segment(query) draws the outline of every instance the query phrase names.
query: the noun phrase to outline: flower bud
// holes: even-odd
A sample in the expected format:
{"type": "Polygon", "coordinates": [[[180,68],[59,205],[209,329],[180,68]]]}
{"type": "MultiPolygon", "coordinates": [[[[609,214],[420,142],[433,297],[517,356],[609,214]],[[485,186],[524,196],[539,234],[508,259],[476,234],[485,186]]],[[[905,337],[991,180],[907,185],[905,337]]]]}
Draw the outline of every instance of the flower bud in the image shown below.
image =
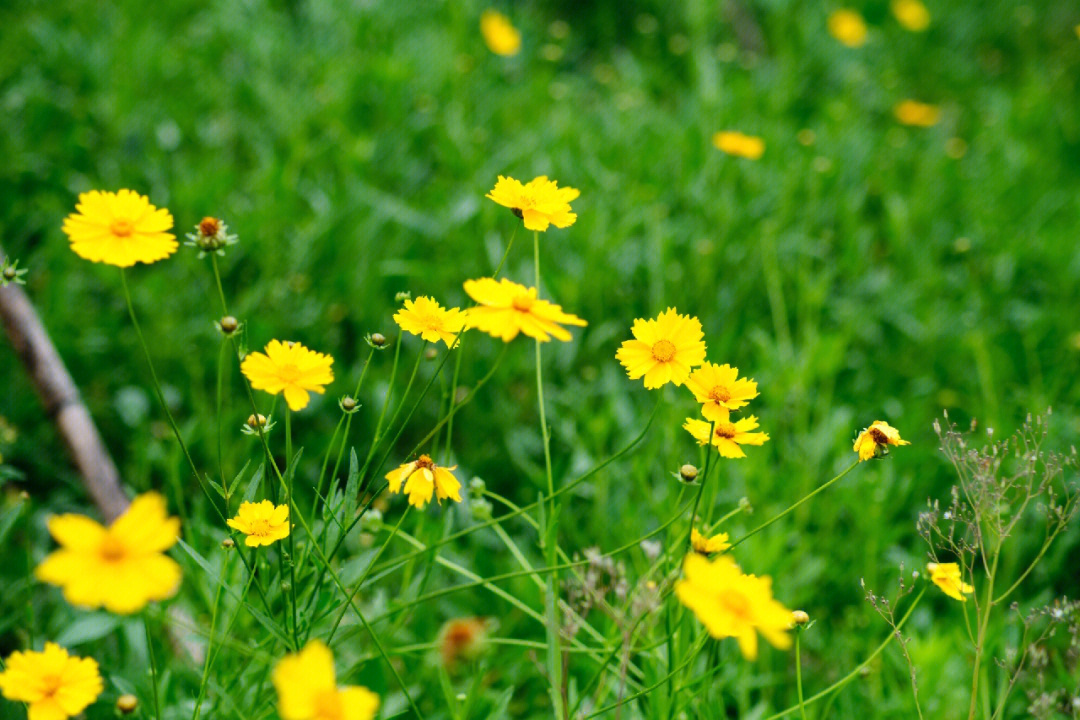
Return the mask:
{"type": "Polygon", "coordinates": [[[367,335],[365,339],[368,345],[374,349],[382,350],[386,348],[387,344],[387,339],[383,334],[375,332],[367,335]]]}
{"type": "Polygon", "coordinates": [[[396,293],[395,298],[396,302],[402,303],[406,300],[410,300],[412,296],[410,291],[403,291],[396,293]]]}
{"type": "Polygon", "coordinates": [[[4,279],[10,281],[15,279],[17,271],[14,267],[9,267],[3,268],[3,275],[4,279]]]}
{"type": "Polygon", "coordinates": [[[685,464],[680,467],[679,472],[680,478],[687,483],[692,483],[697,479],[698,473],[698,469],[693,465],[689,464],[685,464]]]}
{"type": "Polygon", "coordinates": [[[290,592],[292,588],[292,584],[288,581],[281,582],[281,588],[282,592],[290,592]]]}
{"type": "Polygon", "coordinates": [[[486,484],[484,480],[478,477],[474,477],[470,480],[469,487],[469,491],[472,496],[477,498],[482,497],[486,490],[486,484]]]}
{"type": "Polygon", "coordinates": [[[438,351],[433,347],[428,347],[425,352],[424,356],[426,360],[431,361],[437,359],[438,355],[438,351]]]}
{"type": "Polygon", "coordinates": [[[383,519],[383,513],[377,508],[372,507],[367,510],[360,520],[361,529],[366,532],[376,532],[382,527],[383,519]]]}
{"type": "Polygon", "coordinates": [[[226,550],[231,549],[235,547],[235,541],[229,537],[225,537],[221,542],[221,547],[226,550]]]}
{"type": "Polygon", "coordinates": [[[350,396],[345,396],[340,399],[339,404],[340,409],[345,413],[353,413],[359,408],[359,404],[355,399],[350,396]]]}
{"type": "Polygon", "coordinates": [[[792,612],[792,622],[794,626],[799,627],[804,626],[808,623],[810,619],[807,613],[801,610],[796,610],[792,612]]]}
{"type": "Polygon", "coordinates": [[[237,235],[229,234],[227,225],[220,219],[208,216],[202,219],[195,227],[195,232],[185,234],[188,239],[187,245],[198,248],[200,258],[210,253],[224,254],[224,248],[237,242],[237,235]]]}
{"type": "Polygon", "coordinates": [[[224,335],[229,336],[236,332],[240,328],[240,323],[235,317],[226,315],[220,319],[217,324],[218,328],[224,335]]]}
{"type": "Polygon", "coordinates": [[[738,502],[738,509],[742,512],[748,514],[753,514],[753,507],[751,503],[747,497],[741,497],[738,502]]]}
{"type": "Polygon", "coordinates": [[[136,696],[128,694],[123,694],[117,700],[115,706],[118,713],[122,715],[129,715],[135,712],[138,708],[138,700],[136,696]]]}
{"type": "Polygon", "coordinates": [[[470,507],[472,517],[477,520],[489,520],[492,516],[492,504],[484,498],[471,500],[470,507]]]}
{"type": "Polygon", "coordinates": [[[253,428],[258,428],[265,427],[267,423],[267,419],[264,415],[256,413],[249,416],[247,420],[247,425],[253,428]]]}

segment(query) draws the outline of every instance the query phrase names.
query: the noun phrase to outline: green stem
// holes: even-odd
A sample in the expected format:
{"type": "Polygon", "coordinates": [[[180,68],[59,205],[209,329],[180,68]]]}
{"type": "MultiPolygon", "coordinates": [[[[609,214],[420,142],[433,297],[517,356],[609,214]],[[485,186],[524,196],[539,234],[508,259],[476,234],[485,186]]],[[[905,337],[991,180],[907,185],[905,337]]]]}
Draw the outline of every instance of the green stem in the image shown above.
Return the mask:
{"type": "Polygon", "coordinates": [[[147,651],[150,663],[151,673],[152,693],[155,718],[161,720],[161,712],[158,691],[158,677],[157,666],[151,638],[151,632],[148,613],[143,612],[144,627],[146,635],[147,651]]]}
{"type": "Polygon", "coordinates": [[[210,255],[215,281],[223,311],[223,315],[229,315],[228,310],[217,260],[216,253],[210,253],[210,255]]]}
{"type": "MultiPolygon", "coordinates": [[[[285,414],[286,456],[285,481],[286,504],[289,509],[289,518],[288,522],[292,523],[292,514],[296,511],[297,505],[293,493],[293,487],[295,483],[295,468],[293,464],[291,420],[291,410],[286,404],[285,414]]],[[[289,554],[288,561],[290,577],[290,590],[289,594],[291,607],[293,649],[299,649],[298,636],[298,615],[297,604],[295,547],[294,534],[290,529],[288,536],[289,554]]]]}
{"type": "Polygon", "coordinates": [[[455,360],[455,364],[450,391],[447,421],[447,431],[444,448],[444,465],[449,465],[451,457],[451,443],[453,427],[453,414],[451,411],[456,403],[456,397],[463,350],[459,343],[457,346],[457,354],[455,360]]]}
{"type": "MultiPolygon", "coordinates": [[[[212,613],[211,625],[209,632],[205,658],[197,697],[193,713],[192,720],[198,720],[205,696],[208,678],[211,665],[215,656],[214,649],[215,632],[217,628],[217,622],[224,584],[220,584],[216,590],[212,613]]],[[[228,575],[229,555],[226,555],[223,565],[222,574],[223,579],[228,575]]]]}
{"type": "Polygon", "coordinates": [[[797,694],[799,702],[799,707],[802,719],[806,720],[807,717],[805,707],[805,702],[803,692],[801,665],[801,649],[800,645],[801,631],[801,627],[797,627],[795,633],[795,660],[797,687],[797,694]]]}
{"type": "MultiPolygon", "coordinates": [[[[704,470],[689,520],[688,527],[684,544],[689,552],[692,548],[691,540],[693,528],[699,505],[709,474],[711,461],[714,453],[708,451],[709,446],[707,446],[707,452],[704,470]]],[[[711,421],[709,435],[710,441],[713,436],[715,425],[715,421],[711,421]]]]}

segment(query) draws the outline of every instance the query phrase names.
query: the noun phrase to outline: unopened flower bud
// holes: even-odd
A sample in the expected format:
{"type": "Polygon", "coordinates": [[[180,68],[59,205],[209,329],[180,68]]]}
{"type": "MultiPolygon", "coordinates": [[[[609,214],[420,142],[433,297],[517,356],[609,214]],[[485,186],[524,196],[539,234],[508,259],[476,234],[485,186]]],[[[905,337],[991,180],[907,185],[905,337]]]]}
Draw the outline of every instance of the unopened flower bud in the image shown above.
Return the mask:
{"type": "Polygon", "coordinates": [[[134,713],[138,708],[138,700],[136,696],[128,694],[124,694],[117,699],[115,707],[118,713],[122,715],[128,715],[134,713]]]}
{"type": "Polygon", "coordinates": [[[210,253],[224,254],[224,248],[237,242],[237,236],[228,233],[228,226],[221,220],[214,217],[206,216],[195,227],[195,232],[186,234],[188,240],[187,245],[198,248],[200,257],[210,253]]]}
{"type": "Polygon", "coordinates": [[[235,317],[226,315],[220,319],[217,324],[220,331],[227,336],[231,335],[237,331],[240,325],[239,322],[235,317]]]}
{"type": "Polygon", "coordinates": [[[359,408],[359,404],[355,399],[350,396],[343,396],[339,402],[339,406],[342,411],[346,413],[353,413],[359,408]]]}
{"type": "Polygon", "coordinates": [[[742,512],[749,514],[753,514],[753,507],[751,503],[747,497],[741,497],[738,502],[738,509],[742,512]]]}
{"type": "Polygon", "coordinates": [[[291,591],[292,587],[291,583],[289,581],[285,581],[281,583],[281,588],[282,592],[287,592],[291,591]]]}
{"type": "Polygon", "coordinates": [[[266,427],[267,419],[264,415],[256,413],[249,416],[247,420],[247,425],[253,428],[257,428],[266,427]]]}
{"type": "Polygon", "coordinates": [[[225,537],[221,542],[221,547],[226,550],[231,549],[235,547],[235,543],[233,539],[229,537],[225,537]]]}
{"type": "Polygon", "coordinates": [[[385,349],[387,345],[387,339],[383,334],[375,332],[367,335],[365,339],[369,346],[375,349],[385,349]]]}
{"type": "Polygon", "coordinates": [[[805,611],[799,610],[792,611],[792,621],[794,626],[799,627],[806,625],[809,621],[809,615],[805,611]]]}
{"type": "Polygon", "coordinates": [[[470,505],[471,513],[474,519],[479,520],[486,520],[492,518],[492,504],[484,498],[479,498],[471,501],[470,505]]]}
{"type": "Polygon", "coordinates": [[[469,487],[470,494],[476,497],[482,497],[486,490],[486,484],[484,480],[478,477],[474,477],[470,480],[469,487]]]}
{"type": "Polygon", "coordinates": [[[4,279],[9,280],[13,280],[17,277],[17,272],[15,268],[10,266],[3,269],[3,275],[4,279]]]}
{"type": "Polygon", "coordinates": [[[395,294],[395,301],[401,303],[406,300],[410,300],[412,296],[410,291],[402,291],[395,294]]]}
{"type": "Polygon", "coordinates": [[[381,528],[383,521],[383,513],[377,508],[369,508],[362,517],[360,521],[361,529],[367,532],[376,532],[381,528]]]}
{"type": "Polygon", "coordinates": [[[433,347],[426,348],[425,355],[424,355],[426,360],[431,361],[435,360],[438,356],[438,351],[433,347]]]}
{"type": "Polygon", "coordinates": [[[679,475],[684,482],[690,483],[695,481],[698,475],[698,470],[694,465],[688,464],[683,464],[679,470],[679,475]]]}

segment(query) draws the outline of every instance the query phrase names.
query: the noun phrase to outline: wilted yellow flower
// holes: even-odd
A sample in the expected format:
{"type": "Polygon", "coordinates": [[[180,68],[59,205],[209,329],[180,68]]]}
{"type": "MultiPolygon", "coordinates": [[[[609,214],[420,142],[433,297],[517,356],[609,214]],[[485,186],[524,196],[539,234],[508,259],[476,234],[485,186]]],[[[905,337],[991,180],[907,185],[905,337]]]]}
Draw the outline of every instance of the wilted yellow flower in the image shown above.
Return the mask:
{"type": "Polygon", "coordinates": [[[878,448],[882,448],[882,454],[887,454],[887,445],[909,445],[909,442],[901,439],[899,432],[884,421],[877,420],[859,434],[855,440],[853,449],[858,453],[860,462],[867,460],[878,454],[878,448]]]}
{"type": "Polygon", "coordinates": [[[760,446],[770,439],[768,434],[760,432],[750,432],[759,427],[757,416],[749,416],[732,423],[726,410],[718,419],[712,423],[697,419],[687,418],[683,426],[701,445],[709,444],[710,426],[713,427],[711,444],[716,446],[721,456],[727,458],[746,458],[745,454],[739,445],[751,445],[760,446]]]}
{"type": "Polygon", "coordinates": [[[251,384],[252,388],[266,391],[271,394],[283,393],[289,408],[295,412],[307,406],[310,399],[309,392],[324,394],[324,386],[333,381],[332,365],[334,360],[331,356],[313,351],[298,343],[273,340],[266,345],[266,353],[251,352],[244,359],[240,368],[251,384]]]}
{"type": "Polygon", "coordinates": [[[762,156],[765,150],[765,144],[762,138],[748,135],[734,131],[723,131],[715,133],[712,137],[713,145],[719,150],[731,155],[757,160],[762,156]]]}
{"type": "Polygon", "coordinates": [[[459,503],[462,499],[460,493],[461,484],[452,473],[456,466],[445,468],[437,466],[426,453],[413,462],[404,464],[386,474],[390,492],[400,493],[404,482],[404,491],[408,496],[409,504],[421,509],[431,500],[433,492],[440,505],[442,500],[448,498],[459,503]]]}
{"type": "Polygon", "coordinates": [[[758,396],[757,383],[751,379],[738,379],[738,369],[727,364],[720,366],[707,362],[692,372],[687,382],[687,386],[694,395],[698,402],[703,404],[702,411],[706,419],[716,421],[727,415],[727,411],[738,409],[746,405],[748,401],[758,396]]]}
{"type": "Polygon", "coordinates": [[[939,122],[940,112],[938,106],[907,99],[897,104],[894,108],[894,114],[898,121],[906,125],[925,127],[931,127],[939,122]]]}
{"type": "Polygon", "coordinates": [[[941,589],[945,594],[959,601],[967,601],[963,594],[969,594],[974,591],[974,587],[962,581],[960,568],[957,563],[928,563],[927,567],[931,581],[941,589]]]}
{"type": "Polygon", "coordinates": [[[159,209],[152,205],[147,198],[131,190],[123,189],[116,193],[105,191],[92,191],[80,194],[76,211],[65,218],[62,229],[68,235],[72,250],[82,258],[121,267],[129,267],[138,262],[149,264],[167,257],[175,252],[178,246],[174,235],[166,232],[173,227],[173,218],[167,209],[159,209]]]}
{"type": "Polygon", "coordinates": [[[710,537],[706,537],[695,528],[691,529],[691,546],[694,551],[705,555],[722,552],[730,548],[729,533],[720,533],[710,537]]]}
{"type": "Polygon", "coordinates": [[[484,196],[498,204],[511,209],[515,216],[523,220],[526,230],[546,231],[551,223],[558,228],[565,228],[575,223],[577,215],[571,211],[570,203],[580,195],[579,190],[569,187],[559,188],[556,181],[549,180],[546,176],[539,176],[525,184],[513,178],[499,175],[495,186],[492,191],[484,196]]]}
{"type": "Polygon", "coordinates": [[[670,382],[679,387],[688,380],[692,368],[705,361],[706,350],[701,323],[696,317],[679,315],[675,308],[669,308],[654,320],[635,319],[632,329],[633,340],[624,341],[616,353],[616,357],[627,371],[629,379],[633,380],[643,377],[646,389],[658,388],[670,382]]]}
{"type": "Polygon", "coordinates": [[[481,278],[464,282],[464,290],[478,305],[465,311],[466,327],[476,328],[506,342],[513,340],[521,332],[544,343],[553,337],[562,341],[569,341],[573,336],[559,324],[586,326],[587,322],[579,317],[563,312],[561,306],[538,298],[537,288],[529,288],[506,279],[481,278]]]}
{"type": "Polygon", "coordinates": [[[929,26],[931,18],[929,11],[920,0],[891,0],[891,11],[901,25],[910,31],[919,32],[926,30],[929,26]]]}
{"type": "Polygon", "coordinates": [[[720,555],[711,562],[699,554],[689,553],[684,560],[684,578],[675,583],[675,592],[682,604],[691,610],[714,638],[736,637],[744,658],[755,661],[758,653],[757,632],[761,633],[775,648],[786,649],[791,646],[791,638],[787,633],[791,628],[792,613],[772,597],[771,578],[744,574],[730,556],[720,555]]]}
{"type": "Polygon", "coordinates": [[[464,312],[457,308],[442,308],[439,303],[430,297],[422,296],[415,300],[409,299],[405,300],[403,309],[399,310],[393,317],[395,321],[402,329],[415,335],[420,335],[423,340],[434,343],[442,340],[449,347],[453,347],[464,326],[465,318],[464,312]]]}
{"type": "Polygon", "coordinates": [[[521,34],[513,25],[508,17],[494,10],[489,9],[482,13],[480,22],[481,32],[485,42],[491,52],[503,56],[513,56],[519,52],[521,45],[521,34]]]}
{"type": "Polygon", "coordinates": [[[285,505],[275,506],[269,499],[257,503],[242,501],[236,517],[227,520],[227,525],[246,535],[245,544],[250,547],[257,547],[261,545],[269,545],[278,540],[284,539],[290,534],[289,507],[285,505]]]}
{"type": "Polygon", "coordinates": [[[181,578],[181,566],[163,553],[176,543],[179,535],[179,519],[168,517],[165,500],[161,495],[151,492],[137,497],[126,511],[107,528],[83,515],[67,514],[49,517],[48,524],[49,532],[62,547],[49,555],[36,569],[35,575],[41,581],[62,587],[65,599],[73,605],[88,608],[105,607],[110,613],[129,614],[141,610],[148,602],[169,598],[177,591],[181,578]]]}
{"type": "Polygon", "coordinates": [[[373,720],[379,705],[379,697],[366,688],[359,686],[337,687],[332,653],[320,640],[311,640],[300,652],[287,655],[277,663],[273,671],[272,680],[278,694],[278,712],[282,720],[373,720]]]}
{"type": "Polygon", "coordinates": [[[42,652],[30,651],[12,653],[5,661],[5,669],[0,674],[0,693],[9,700],[28,704],[28,720],[62,720],[79,714],[97,699],[104,689],[97,662],[93,659],[71,656],[65,649],[49,641],[42,652]]]}
{"type": "Polygon", "coordinates": [[[862,46],[866,41],[868,33],[867,26],[862,16],[856,11],[849,9],[838,9],[831,13],[827,20],[827,27],[830,34],[844,45],[852,48],[862,46]]]}

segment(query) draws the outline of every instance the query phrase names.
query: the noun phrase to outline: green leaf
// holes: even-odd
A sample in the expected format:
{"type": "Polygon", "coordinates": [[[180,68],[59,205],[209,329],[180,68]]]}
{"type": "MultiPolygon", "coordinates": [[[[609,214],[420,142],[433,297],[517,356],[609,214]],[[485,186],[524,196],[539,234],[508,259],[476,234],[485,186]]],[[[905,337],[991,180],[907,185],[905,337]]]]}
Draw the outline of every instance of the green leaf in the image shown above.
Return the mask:
{"type": "Polygon", "coordinates": [[[98,640],[112,633],[123,622],[120,617],[108,613],[100,612],[81,616],[71,623],[55,638],[55,642],[63,647],[70,647],[98,640]]]}
{"type": "Polygon", "coordinates": [[[232,483],[230,485],[228,490],[228,494],[231,498],[233,496],[236,488],[240,481],[243,477],[250,463],[250,460],[244,463],[244,465],[236,476],[232,483]]]}

